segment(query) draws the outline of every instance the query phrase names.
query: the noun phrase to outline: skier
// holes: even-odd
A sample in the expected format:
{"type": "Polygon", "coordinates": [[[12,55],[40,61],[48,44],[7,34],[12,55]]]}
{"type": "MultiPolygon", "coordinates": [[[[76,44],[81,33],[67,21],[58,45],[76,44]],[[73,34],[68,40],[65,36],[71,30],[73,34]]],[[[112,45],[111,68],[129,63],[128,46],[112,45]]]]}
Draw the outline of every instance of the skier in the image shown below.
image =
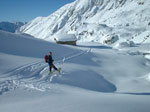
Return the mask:
{"type": "Polygon", "coordinates": [[[54,59],[53,61],[52,54],[52,52],[49,52],[48,61],[49,69],[49,73],[52,74],[52,68],[53,68],[59,72],[60,72],[60,70],[56,68],[54,64],[53,63],[54,59]]]}

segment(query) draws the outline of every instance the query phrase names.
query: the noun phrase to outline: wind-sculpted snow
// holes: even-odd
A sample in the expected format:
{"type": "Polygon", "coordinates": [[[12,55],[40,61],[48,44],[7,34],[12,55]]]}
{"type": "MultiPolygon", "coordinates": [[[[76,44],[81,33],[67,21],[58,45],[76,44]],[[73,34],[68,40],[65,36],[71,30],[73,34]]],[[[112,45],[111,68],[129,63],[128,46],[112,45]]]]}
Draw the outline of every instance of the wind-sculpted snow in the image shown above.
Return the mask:
{"type": "Polygon", "coordinates": [[[54,43],[51,43],[44,41],[36,39],[26,36],[22,35],[18,35],[14,34],[1,31],[0,32],[0,52],[10,54],[22,56],[38,58],[43,58],[44,56],[45,55],[51,51],[53,52],[54,50],[55,54],[55,55],[57,59],[60,54],[63,56],[62,52],[59,52],[54,49],[58,49],[62,51],[67,52],[71,51],[73,49],[67,48],[66,47],[59,45],[57,46],[56,47],[54,43]]]}
{"type": "Polygon", "coordinates": [[[75,72],[74,72],[70,74],[69,73],[67,74],[63,74],[62,77],[54,77],[52,81],[50,82],[55,83],[64,84],[77,87],[80,88],[86,89],[99,92],[115,92],[117,90],[116,86],[108,81],[102,76],[98,74],[91,71],[77,71],[75,72]]]}
{"type": "Polygon", "coordinates": [[[14,34],[0,31],[0,111],[5,112],[50,112],[48,111],[56,112],[100,112],[98,111],[107,112],[120,112],[123,110],[126,112],[149,112],[150,94],[150,90],[149,86],[150,80],[150,67],[149,54],[150,44],[144,44],[140,45],[135,43],[135,46],[123,46],[119,48],[115,48],[97,43],[77,43],[77,46],[68,46],[60,45],[36,39],[27,35],[14,34]],[[48,75],[49,69],[48,64],[44,62],[44,55],[48,53],[49,51],[53,51],[54,64],[59,68],[63,68],[60,74],[54,70],[52,76],[48,75]]]}
{"type": "MultiPolygon", "coordinates": [[[[103,76],[91,71],[91,72],[87,70],[86,71],[82,70],[79,70],[71,72],[67,72],[67,70],[64,66],[64,61],[66,62],[77,63],[72,61],[74,59],[79,61],[79,63],[84,65],[86,61],[92,58],[91,51],[92,48],[88,47],[82,50],[68,48],[57,45],[43,41],[25,37],[21,35],[17,35],[9,33],[4,32],[0,32],[1,40],[1,47],[0,51],[4,53],[10,54],[13,56],[5,56],[5,54],[4,54],[0,56],[4,56],[9,59],[10,58],[15,60],[16,59],[20,60],[23,58],[19,58],[15,56],[31,57],[34,58],[38,58],[44,57],[44,52],[49,52],[50,49],[55,50],[56,57],[55,58],[55,63],[56,65],[61,67],[62,69],[62,73],[58,76],[51,78],[48,74],[48,64],[44,63],[44,59],[45,58],[41,58],[43,59],[43,61],[39,61],[34,63],[27,64],[11,69],[10,70],[6,72],[2,72],[3,75],[0,76],[1,79],[2,77],[1,87],[1,91],[0,89],[1,94],[8,91],[13,90],[16,88],[26,88],[38,90],[42,91],[46,91],[49,86],[50,89],[51,84],[55,83],[68,85],[69,86],[73,86],[90,90],[104,92],[112,92],[116,91],[116,86],[111,83],[104,78],[103,76]],[[83,60],[83,59],[79,57],[84,57],[85,55],[89,55],[88,57],[83,60]],[[60,55],[57,56],[57,54],[62,54],[60,55]],[[8,48],[6,46],[9,44],[8,48]],[[27,46],[24,44],[28,44],[27,46]],[[60,50],[63,49],[63,51],[60,50]],[[37,50],[38,52],[35,51],[37,50]]],[[[95,64],[92,60],[88,62],[87,62],[86,66],[91,65],[95,65],[95,64]]],[[[6,64],[12,62],[10,61],[5,61],[6,64]]]]}
{"type": "MultiPolygon", "coordinates": [[[[34,63],[22,66],[9,72],[10,73],[6,73],[2,76],[1,77],[4,81],[1,82],[1,88],[0,92],[1,94],[5,92],[13,90],[16,88],[23,88],[29,90],[47,91],[51,90],[51,84],[56,84],[54,83],[60,84],[64,84],[69,86],[73,86],[89,90],[97,91],[102,92],[112,92],[116,91],[116,89],[115,85],[114,85],[108,81],[102,76],[96,73],[88,71],[84,71],[68,72],[63,71],[55,76],[54,75],[50,77],[48,74],[48,69],[47,64],[43,63],[44,62],[40,62],[38,63],[34,63]]],[[[90,50],[87,51],[81,51],[67,55],[63,58],[58,60],[57,59],[55,64],[63,67],[63,61],[62,61],[65,57],[65,61],[71,60],[74,58],[78,58],[82,55],[84,55],[91,52],[90,51],[90,50]]]]}

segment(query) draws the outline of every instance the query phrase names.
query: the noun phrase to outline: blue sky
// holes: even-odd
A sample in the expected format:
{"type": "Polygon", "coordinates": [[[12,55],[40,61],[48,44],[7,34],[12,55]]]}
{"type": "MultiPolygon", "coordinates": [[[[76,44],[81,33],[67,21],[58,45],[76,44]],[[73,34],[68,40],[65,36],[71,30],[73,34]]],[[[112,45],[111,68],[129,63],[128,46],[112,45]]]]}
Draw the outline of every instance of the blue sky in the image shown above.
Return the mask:
{"type": "Polygon", "coordinates": [[[0,21],[11,21],[9,22],[20,21],[27,22],[33,19],[38,16],[47,16],[49,15],[64,5],[68,3],[70,3],[76,0],[0,0],[0,21]]]}

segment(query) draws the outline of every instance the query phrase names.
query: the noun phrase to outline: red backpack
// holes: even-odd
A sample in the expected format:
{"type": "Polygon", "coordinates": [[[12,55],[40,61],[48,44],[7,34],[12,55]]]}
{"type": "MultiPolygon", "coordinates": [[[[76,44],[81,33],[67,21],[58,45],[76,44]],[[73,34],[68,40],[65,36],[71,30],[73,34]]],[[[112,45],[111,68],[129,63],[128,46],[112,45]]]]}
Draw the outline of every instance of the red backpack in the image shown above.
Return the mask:
{"type": "Polygon", "coordinates": [[[48,63],[48,55],[45,55],[44,58],[45,62],[48,63]]]}

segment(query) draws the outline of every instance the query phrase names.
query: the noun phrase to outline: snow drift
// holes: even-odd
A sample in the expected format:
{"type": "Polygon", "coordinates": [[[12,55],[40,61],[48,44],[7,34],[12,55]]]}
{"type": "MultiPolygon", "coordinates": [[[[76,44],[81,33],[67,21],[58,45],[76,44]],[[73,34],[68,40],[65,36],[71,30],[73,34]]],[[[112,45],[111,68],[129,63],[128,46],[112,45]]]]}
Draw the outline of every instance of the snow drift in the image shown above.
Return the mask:
{"type": "Polygon", "coordinates": [[[61,55],[63,58],[64,53],[69,52],[70,51],[73,49],[69,48],[59,45],[56,46],[54,43],[50,43],[43,40],[39,40],[32,37],[31,37],[24,35],[19,35],[15,34],[2,31],[0,31],[0,42],[1,40],[0,48],[0,52],[3,52],[4,53],[16,55],[29,57],[42,58],[43,58],[46,53],[47,55],[50,51],[54,52],[54,53],[57,58],[61,55]],[[63,53],[58,51],[58,49],[61,51],[63,51],[65,52],[63,53]]]}
{"type": "Polygon", "coordinates": [[[150,95],[149,90],[149,73],[150,61],[144,57],[142,52],[148,51],[150,47],[149,44],[143,44],[139,46],[134,47],[124,47],[119,50],[117,49],[112,49],[112,47],[105,46],[98,43],[84,43],[80,43],[80,46],[64,46],[45,41],[38,39],[25,35],[14,34],[0,31],[0,100],[0,111],[7,112],[21,112],[38,112],[42,111],[47,112],[51,111],[64,112],[70,111],[75,112],[90,112],[92,111],[97,112],[101,111],[106,112],[110,111],[113,112],[119,112],[123,110],[126,112],[132,112],[136,110],[136,112],[149,112],[150,95]],[[43,57],[48,51],[52,51],[55,59],[55,65],[62,68],[61,74],[54,75],[50,77],[48,74],[49,69],[47,63],[45,63],[43,57]]]}
{"type": "MultiPolygon", "coordinates": [[[[12,66],[8,68],[8,72],[5,68],[1,67],[1,72],[6,75],[7,73],[8,77],[10,76],[19,77],[14,80],[12,77],[12,80],[8,80],[8,79],[1,83],[4,85],[7,83],[11,83],[11,84],[7,86],[11,88],[10,85],[15,86],[14,88],[24,82],[26,86],[26,81],[23,79],[26,79],[35,78],[35,82],[37,80],[42,80],[46,82],[48,81],[48,75],[44,75],[49,73],[48,72],[48,68],[46,62],[44,65],[44,55],[50,51],[54,52],[54,54],[56,61],[55,63],[62,67],[63,62],[62,62],[65,57],[65,61],[69,60],[75,57],[78,58],[78,55],[82,55],[87,52],[85,51],[74,49],[66,46],[56,45],[56,44],[41,40],[26,36],[20,35],[15,34],[2,31],[0,31],[0,41],[1,39],[0,50],[1,56],[5,56],[6,58],[10,58],[10,57],[14,58],[11,60],[17,60],[18,58],[18,64],[19,62],[21,63],[17,65],[23,65],[19,68],[16,67],[16,65],[13,68],[12,66]],[[38,62],[35,63],[30,65],[23,64],[27,62],[25,62],[23,60],[19,60],[22,59],[23,57],[25,61],[28,59],[29,61],[32,60],[28,58],[33,58],[34,58],[34,62],[36,57],[38,61],[38,62]],[[19,79],[22,78],[21,82],[17,80],[19,79]],[[40,63],[39,60],[43,59],[40,63]],[[3,72],[6,70],[7,72],[3,72]]],[[[83,71],[78,70],[74,72],[70,73],[71,72],[63,74],[63,77],[54,77],[51,83],[59,83],[82,88],[95,91],[107,92],[111,92],[116,91],[116,86],[111,83],[101,76],[96,73],[88,71],[84,69],[83,70],[83,71]]],[[[6,91],[6,89],[2,88],[4,87],[3,85],[1,89],[0,92],[2,93],[6,91]]],[[[5,64],[11,63],[13,61],[6,61],[5,64]]],[[[83,60],[79,62],[84,62],[87,60],[83,59],[83,60]]]]}
{"type": "Polygon", "coordinates": [[[149,27],[149,7],[150,3],[149,0],[80,0],[76,0],[75,2],[66,5],[54,13],[47,17],[38,17],[27,24],[20,29],[21,32],[28,33],[26,34],[14,34],[0,31],[0,107],[0,111],[5,112],[42,112],[50,112],[48,111],[57,112],[123,112],[149,112],[150,108],[149,106],[150,102],[150,90],[149,86],[150,80],[150,60],[149,27]],[[77,46],[65,46],[42,40],[43,39],[53,41],[53,36],[60,32],[75,35],[79,41],[77,42],[77,46]],[[62,72],[59,74],[54,71],[52,76],[49,76],[48,71],[49,71],[48,64],[44,62],[44,55],[50,51],[53,51],[54,60],[54,64],[58,67],[62,68],[62,72]],[[108,43],[113,45],[106,46],[99,43],[108,43]]]}

